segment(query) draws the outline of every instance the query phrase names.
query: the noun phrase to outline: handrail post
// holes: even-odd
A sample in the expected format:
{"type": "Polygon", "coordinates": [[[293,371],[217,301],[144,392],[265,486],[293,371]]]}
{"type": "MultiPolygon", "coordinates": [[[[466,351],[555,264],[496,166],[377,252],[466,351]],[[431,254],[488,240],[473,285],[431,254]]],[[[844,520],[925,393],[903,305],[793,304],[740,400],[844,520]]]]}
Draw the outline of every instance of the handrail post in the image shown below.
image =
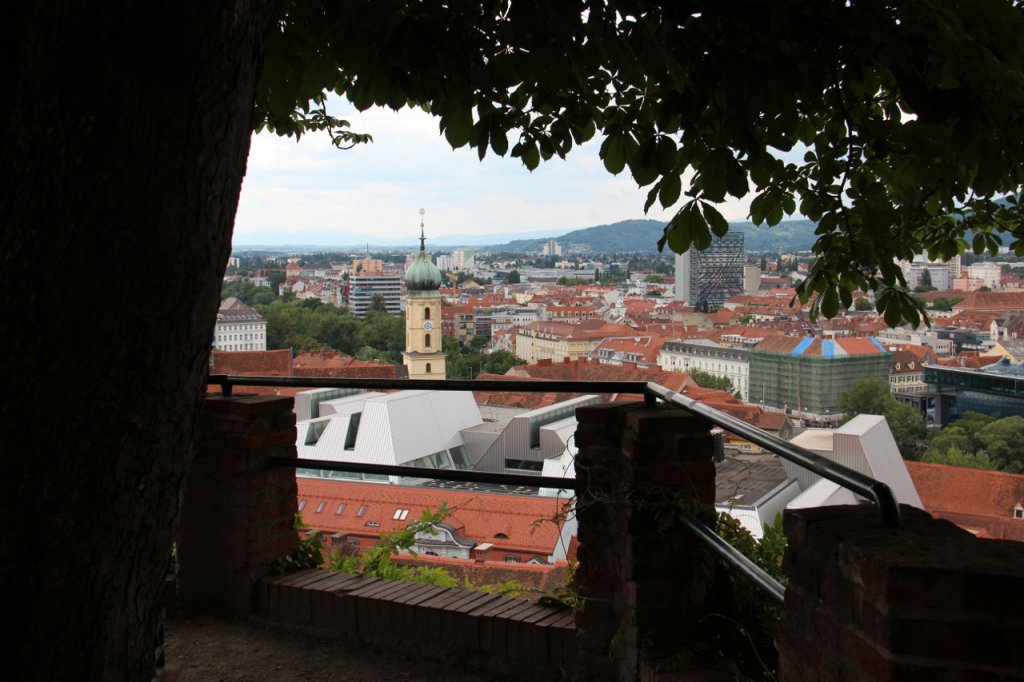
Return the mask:
{"type": "Polygon", "coordinates": [[[678,510],[690,510],[707,519],[713,512],[715,488],[714,446],[709,422],[668,404],[650,408],[636,402],[595,405],[577,409],[576,506],[579,539],[577,581],[583,607],[577,614],[577,679],[596,680],[645,679],[663,660],[677,653],[681,643],[699,628],[699,619],[705,615],[702,603],[694,601],[701,592],[689,589],[695,581],[704,581],[705,547],[679,520],[678,510]]]}

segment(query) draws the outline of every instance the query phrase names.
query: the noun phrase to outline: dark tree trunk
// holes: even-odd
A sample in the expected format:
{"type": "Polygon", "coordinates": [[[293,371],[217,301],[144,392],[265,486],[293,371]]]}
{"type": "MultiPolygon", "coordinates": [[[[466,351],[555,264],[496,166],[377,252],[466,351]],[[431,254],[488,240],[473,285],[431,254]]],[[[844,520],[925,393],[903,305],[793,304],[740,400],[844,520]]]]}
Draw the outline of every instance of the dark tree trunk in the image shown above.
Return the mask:
{"type": "Polygon", "coordinates": [[[5,9],[6,59],[0,170],[0,304],[2,315],[0,446],[5,470],[0,475],[0,580],[4,678],[22,680],[150,680],[161,590],[193,448],[220,285],[248,151],[260,48],[270,21],[270,0],[212,0],[194,3],[16,3],[5,9]]]}

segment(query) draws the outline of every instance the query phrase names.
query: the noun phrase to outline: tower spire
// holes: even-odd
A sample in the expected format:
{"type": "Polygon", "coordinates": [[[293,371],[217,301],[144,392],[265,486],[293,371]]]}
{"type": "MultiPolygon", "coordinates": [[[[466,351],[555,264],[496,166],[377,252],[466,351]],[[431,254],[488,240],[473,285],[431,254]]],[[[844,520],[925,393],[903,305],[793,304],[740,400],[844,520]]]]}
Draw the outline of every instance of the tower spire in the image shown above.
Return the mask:
{"type": "Polygon", "coordinates": [[[425,209],[421,208],[419,212],[421,219],[421,235],[420,239],[421,243],[421,253],[425,253],[425,247],[424,224],[424,219],[425,209]]]}

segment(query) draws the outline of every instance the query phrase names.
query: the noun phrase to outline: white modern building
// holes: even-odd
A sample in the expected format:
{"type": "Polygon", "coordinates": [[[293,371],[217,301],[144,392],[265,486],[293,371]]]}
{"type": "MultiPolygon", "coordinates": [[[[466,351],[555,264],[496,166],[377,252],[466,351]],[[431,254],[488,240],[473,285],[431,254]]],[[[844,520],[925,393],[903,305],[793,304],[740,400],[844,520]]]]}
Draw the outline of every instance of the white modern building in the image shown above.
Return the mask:
{"type": "Polygon", "coordinates": [[[216,349],[222,351],[267,351],[267,322],[257,311],[235,297],[229,297],[221,302],[216,321],[213,344],[216,349]]]}
{"type": "MultiPolygon", "coordinates": [[[[861,414],[837,429],[806,429],[790,441],[837,463],[887,484],[892,490],[897,502],[923,509],[922,503],[886,421],[882,416],[861,414]]],[[[799,483],[801,493],[786,505],[791,509],[836,505],[860,504],[860,498],[851,491],[785,460],[783,465],[788,475],[799,483]]]]}
{"type": "Polygon", "coordinates": [[[726,346],[704,339],[666,341],[658,357],[658,365],[665,371],[686,372],[698,370],[720,377],[729,379],[744,401],[749,400],[749,351],[744,347],[726,346]]]}
{"type": "MultiPolygon", "coordinates": [[[[332,461],[407,466],[437,469],[463,469],[539,476],[545,469],[547,459],[563,457],[576,430],[575,408],[600,402],[601,396],[588,395],[532,410],[509,408],[486,408],[485,418],[470,392],[409,390],[386,394],[352,389],[317,389],[296,394],[297,448],[299,457],[332,461]]],[[[404,477],[320,471],[299,470],[302,475],[410,484],[404,477]]]]}

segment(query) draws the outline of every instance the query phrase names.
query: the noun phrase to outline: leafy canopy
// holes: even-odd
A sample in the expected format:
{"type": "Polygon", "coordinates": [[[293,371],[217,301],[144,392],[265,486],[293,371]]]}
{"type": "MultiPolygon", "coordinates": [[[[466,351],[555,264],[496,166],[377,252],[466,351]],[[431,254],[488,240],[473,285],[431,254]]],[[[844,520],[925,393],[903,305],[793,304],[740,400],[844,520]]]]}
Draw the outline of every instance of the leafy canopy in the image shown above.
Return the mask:
{"type": "Polygon", "coordinates": [[[812,312],[830,317],[851,306],[853,290],[875,291],[876,308],[890,325],[920,322],[924,309],[909,293],[895,259],[908,259],[921,252],[942,260],[968,249],[995,252],[1005,232],[1015,252],[1024,255],[1024,223],[1017,197],[1024,180],[1024,20],[1021,0],[840,1],[766,0],[647,2],[632,0],[453,0],[441,4],[394,0],[290,1],[281,2],[279,20],[268,46],[256,103],[256,127],[287,136],[327,129],[340,147],[368,139],[325,112],[327,92],[347,97],[357,108],[420,106],[433,113],[450,145],[519,158],[530,170],[602,133],[601,158],[611,173],[629,172],[640,187],[650,187],[647,205],[678,206],[658,245],[676,252],[705,247],[729,225],[716,207],[728,197],[751,197],[751,220],[772,226],[797,212],[818,223],[814,267],[797,291],[804,302],[814,297],[812,312]]]}

